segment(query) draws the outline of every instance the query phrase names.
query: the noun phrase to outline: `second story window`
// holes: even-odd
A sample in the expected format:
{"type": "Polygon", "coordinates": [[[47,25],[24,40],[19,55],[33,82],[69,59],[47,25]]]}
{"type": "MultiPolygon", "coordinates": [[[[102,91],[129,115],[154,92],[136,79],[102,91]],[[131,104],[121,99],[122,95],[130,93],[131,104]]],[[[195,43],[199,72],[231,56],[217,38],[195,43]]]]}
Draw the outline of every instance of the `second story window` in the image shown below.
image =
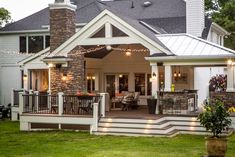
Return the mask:
{"type": "Polygon", "coordinates": [[[28,39],[28,52],[31,53],[36,53],[42,50],[43,48],[43,36],[29,36],[28,39]]]}
{"type": "Polygon", "coordinates": [[[19,49],[21,53],[36,53],[50,46],[50,36],[48,35],[38,35],[36,36],[20,36],[19,39],[19,49]]]}

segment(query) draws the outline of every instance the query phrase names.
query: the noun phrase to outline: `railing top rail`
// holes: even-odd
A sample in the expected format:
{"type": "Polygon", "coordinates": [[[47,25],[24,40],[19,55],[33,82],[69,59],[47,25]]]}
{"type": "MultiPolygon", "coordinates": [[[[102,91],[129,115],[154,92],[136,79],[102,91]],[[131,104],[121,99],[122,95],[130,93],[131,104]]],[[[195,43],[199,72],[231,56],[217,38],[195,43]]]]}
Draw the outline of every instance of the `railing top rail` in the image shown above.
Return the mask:
{"type": "Polygon", "coordinates": [[[13,89],[14,92],[23,92],[25,90],[22,89],[18,90],[20,89],[13,89]]]}
{"type": "Polygon", "coordinates": [[[47,94],[38,94],[32,93],[34,94],[24,94],[21,96],[46,96],[44,97],[48,96],[53,97],[58,97],[58,95],[53,95],[49,94],[45,95],[47,94]]]}

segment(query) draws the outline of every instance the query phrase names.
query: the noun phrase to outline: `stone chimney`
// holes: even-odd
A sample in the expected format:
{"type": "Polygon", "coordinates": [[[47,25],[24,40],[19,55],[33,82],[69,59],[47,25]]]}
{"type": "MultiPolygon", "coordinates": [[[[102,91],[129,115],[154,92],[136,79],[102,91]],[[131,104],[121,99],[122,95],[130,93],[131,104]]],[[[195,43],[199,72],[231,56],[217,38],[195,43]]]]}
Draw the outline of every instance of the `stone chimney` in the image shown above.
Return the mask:
{"type": "Polygon", "coordinates": [[[188,33],[195,36],[200,37],[201,37],[203,31],[205,26],[205,7],[204,0],[186,0],[186,25],[187,33],[188,33]]]}
{"type": "Polygon", "coordinates": [[[76,30],[75,23],[75,11],[77,7],[76,5],[71,4],[70,0],[55,0],[54,4],[49,4],[50,12],[50,51],[52,52],[69,38],[73,35],[75,34],[75,28],[76,30]]]}

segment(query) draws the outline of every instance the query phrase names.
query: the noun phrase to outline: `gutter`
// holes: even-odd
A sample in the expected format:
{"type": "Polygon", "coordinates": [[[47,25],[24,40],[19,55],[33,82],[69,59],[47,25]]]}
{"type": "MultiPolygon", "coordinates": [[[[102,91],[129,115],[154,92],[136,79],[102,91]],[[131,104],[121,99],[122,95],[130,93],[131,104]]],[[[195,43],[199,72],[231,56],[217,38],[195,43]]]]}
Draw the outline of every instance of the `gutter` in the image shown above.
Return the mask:
{"type": "Polygon", "coordinates": [[[228,59],[230,58],[231,60],[231,58],[235,59],[235,55],[225,55],[221,56],[219,55],[216,55],[212,56],[170,56],[162,57],[158,56],[154,57],[145,57],[145,60],[150,61],[161,61],[159,62],[166,61],[208,61],[219,60],[223,60],[223,61],[228,59]]]}

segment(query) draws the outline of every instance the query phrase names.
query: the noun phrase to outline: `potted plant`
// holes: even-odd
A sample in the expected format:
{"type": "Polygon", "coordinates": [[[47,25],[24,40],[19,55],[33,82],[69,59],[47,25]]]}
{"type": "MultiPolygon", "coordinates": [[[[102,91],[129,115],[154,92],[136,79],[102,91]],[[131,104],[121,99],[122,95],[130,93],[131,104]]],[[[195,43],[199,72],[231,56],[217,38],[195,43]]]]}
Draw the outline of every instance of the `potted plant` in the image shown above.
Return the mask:
{"type": "Polygon", "coordinates": [[[231,124],[230,114],[228,110],[227,110],[222,102],[218,100],[209,100],[206,104],[205,102],[204,110],[203,112],[199,114],[198,118],[202,126],[203,125],[206,129],[206,130],[211,132],[211,136],[206,137],[206,144],[207,152],[209,157],[224,157],[227,150],[227,140],[226,136],[222,136],[222,132],[229,129],[229,127],[231,124]]]}
{"type": "Polygon", "coordinates": [[[149,114],[155,114],[156,108],[157,100],[154,96],[150,96],[152,97],[147,98],[147,103],[149,114]]]}
{"type": "Polygon", "coordinates": [[[227,75],[224,75],[220,74],[222,75],[218,75],[211,77],[211,78],[209,82],[209,91],[217,92],[220,91],[226,91],[227,83],[227,75]]]}

